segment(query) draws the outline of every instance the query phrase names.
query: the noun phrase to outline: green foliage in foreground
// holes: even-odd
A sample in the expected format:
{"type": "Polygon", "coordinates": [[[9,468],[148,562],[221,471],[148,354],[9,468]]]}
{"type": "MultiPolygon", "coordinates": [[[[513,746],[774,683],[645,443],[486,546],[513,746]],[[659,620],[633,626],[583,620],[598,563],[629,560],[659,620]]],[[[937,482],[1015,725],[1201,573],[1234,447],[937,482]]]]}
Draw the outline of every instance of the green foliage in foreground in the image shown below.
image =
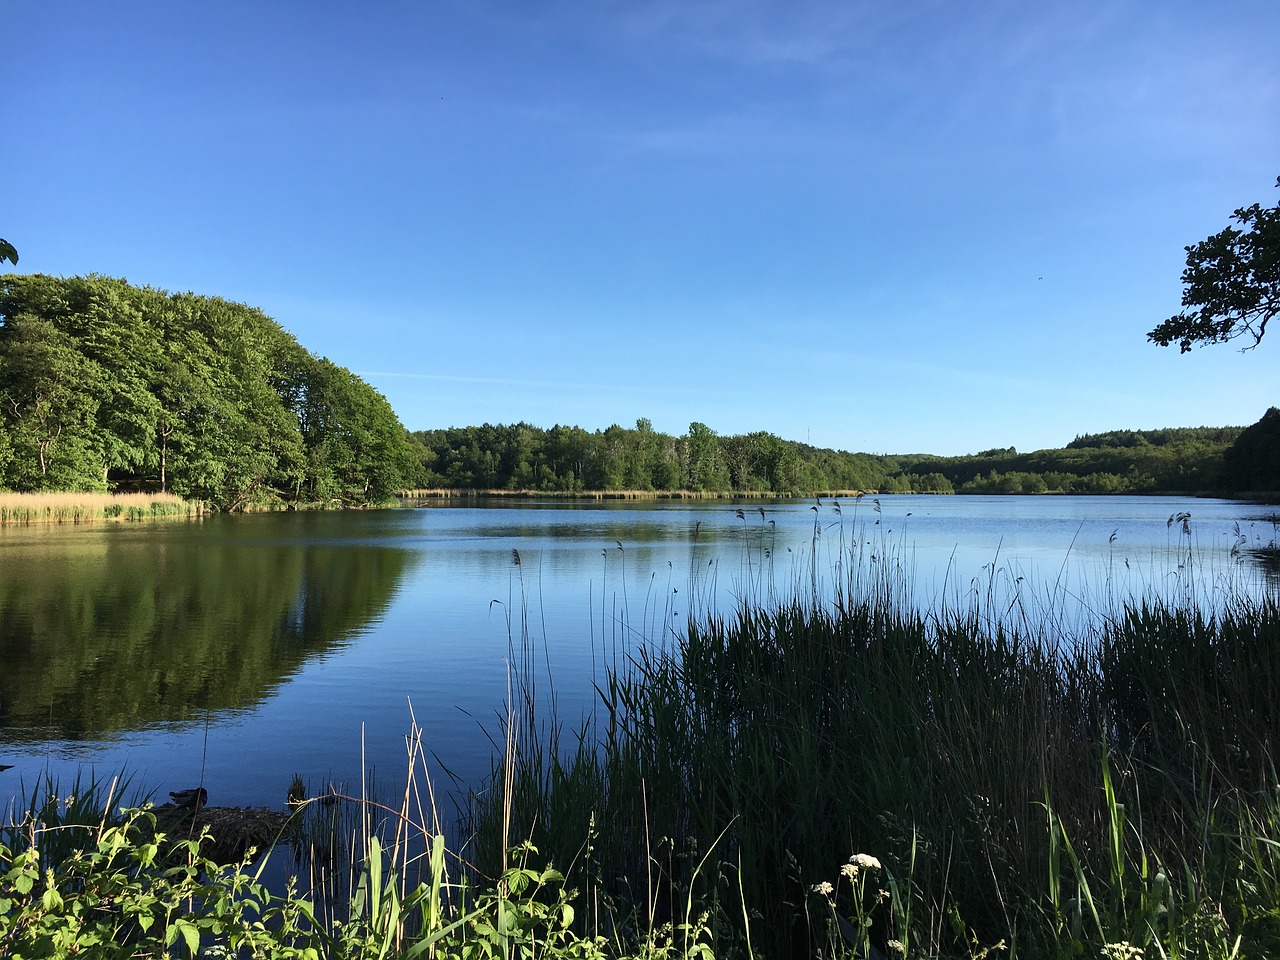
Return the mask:
{"type": "Polygon", "coordinates": [[[470,959],[542,954],[587,960],[605,956],[602,941],[572,934],[573,906],[557,871],[520,865],[507,870],[499,883],[484,890],[448,885],[443,874],[443,842],[432,847],[430,879],[401,894],[401,879],[374,837],[344,919],[327,922],[317,915],[316,903],[292,886],[278,895],[264,886],[248,860],[228,869],[206,857],[207,836],[176,839],[156,830],[156,815],[146,810],[124,809],[118,822],[78,828],[81,845],[52,865],[41,856],[41,833],[54,827],[31,825],[28,841],[13,848],[0,842],[0,957],[164,958],[174,956],[299,958],[464,957],[470,959]]]}
{"type": "Polygon", "coordinates": [[[70,797],[60,798],[56,784],[46,783],[20,821],[0,828],[0,958],[104,958],[245,957],[299,960],[433,957],[472,960],[519,957],[573,960],[710,958],[705,925],[697,918],[651,930],[631,945],[601,933],[579,934],[581,899],[556,869],[535,866],[538,851],[526,842],[513,848],[497,880],[478,882],[473,871],[455,870],[442,835],[409,817],[413,781],[399,811],[363,799],[352,816],[333,816],[326,800],[306,802],[256,868],[252,849],[230,867],[215,855],[220,847],[206,829],[198,834],[159,808],[132,806],[95,816],[94,807],[110,807],[117,788],[77,782],[70,797]],[[311,886],[304,891],[293,877],[284,890],[272,890],[262,880],[268,860],[292,854],[293,865],[310,864],[311,886]],[[326,824],[344,824],[325,846],[326,824]],[[298,837],[310,837],[313,846],[303,851],[298,837]],[[338,851],[358,851],[349,862],[338,851]]]}
{"type": "Polygon", "coordinates": [[[385,501],[410,480],[413,461],[407,434],[384,397],[350,372],[303,349],[291,335],[259,310],[213,297],[169,293],[102,276],[64,277],[0,275],[0,488],[17,491],[158,489],[229,511],[279,501],[363,504],[385,501]]]}

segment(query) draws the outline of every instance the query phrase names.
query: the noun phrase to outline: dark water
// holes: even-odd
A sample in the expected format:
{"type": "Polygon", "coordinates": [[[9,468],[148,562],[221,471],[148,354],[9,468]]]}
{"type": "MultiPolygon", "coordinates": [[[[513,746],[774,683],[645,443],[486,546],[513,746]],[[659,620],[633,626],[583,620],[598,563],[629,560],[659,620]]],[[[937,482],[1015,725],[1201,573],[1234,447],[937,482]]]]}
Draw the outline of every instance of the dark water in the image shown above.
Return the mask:
{"type": "Polygon", "coordinates": [[[669,643],[690,614],[728,613],[739,598],[765,599],[879,569],[907,572],[916,604],[964,603],[976,596],[1031,616],[1072,606],[1086,618],[1120,597],[1153,592],[1214,603],[1233,593],[1276,590],[1249,550],[1274,541],[1274,508],[1226,501],[1149,498],[884,497],[877,501],[754,503],[522,503],[325,514],[276,514],[147,525],[0,528],[0,762],[15,765],[0,778],[0,802],[49,774],[68,784],[77,771],[108,779],[124,770],[138,786],[163,791],[205,782],[216,805],[280,805],[295,772],[317,786],[330,778],[357,788],[370,767],[383,785],[404,777],[405,735],[415,717],[435,758],[434,773],[442,795],[452,789],[446,769],[460,782],[477,783],[488,773],[514,645],[527,633],[570,727],[592,707],[592,684],[606,663],[642,642],[669,643]]]}

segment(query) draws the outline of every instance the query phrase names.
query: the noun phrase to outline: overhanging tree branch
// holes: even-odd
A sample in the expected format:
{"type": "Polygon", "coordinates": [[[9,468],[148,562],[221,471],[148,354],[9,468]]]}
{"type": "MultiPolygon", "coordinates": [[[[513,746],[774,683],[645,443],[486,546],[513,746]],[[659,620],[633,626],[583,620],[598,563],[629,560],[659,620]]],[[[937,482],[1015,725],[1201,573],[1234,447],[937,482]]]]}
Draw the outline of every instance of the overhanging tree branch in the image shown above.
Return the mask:
{"type": "Polygon", "coordinates": [[[1236,210],[1233,217],[1242,230],[1231,226],[1188,248],[1183,280],[1182,312],[1166,320],[1147,334],[1149,340],[1165,347],[1176,341],[1184,354],[1194,346],[1228,342],[1241,337],[1252,340],[1244,349],[1253,349],[1261,342],[1269,322],[1280,312],[1280,204],[1269,208],[1257,204],[1236,210]]]}

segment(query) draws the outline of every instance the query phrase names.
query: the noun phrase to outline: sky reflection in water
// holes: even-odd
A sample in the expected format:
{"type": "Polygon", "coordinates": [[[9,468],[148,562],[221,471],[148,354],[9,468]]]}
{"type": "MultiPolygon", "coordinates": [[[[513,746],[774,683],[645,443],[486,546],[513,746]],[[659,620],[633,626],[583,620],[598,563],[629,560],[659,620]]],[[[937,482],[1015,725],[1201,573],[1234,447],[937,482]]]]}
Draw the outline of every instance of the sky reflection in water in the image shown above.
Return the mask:
{"type": "Polygon", "coordinates": [[[907,572],[915,604],[963,604],[992,595],[991,609],[1025,611],[1034,619],[1048,608],[1098,612],[1119,597],[1152,592],[1218,602],[1234,590],[1274,590],[1247,551],[1275,540],[1274,508],[1225,501],[1131,498],[897,496],[856,501],[436,504],[415,510],[212,518],[204,523],[0,529],[0,762],[10,763],[0,800],[49,773],[68,784],[78,770],[109,778],[124,770],[138,786],[163,792],[204,781],[216,805],[280,804],[295,772],[318,787],[330,778],[359,790],[363,760],[384,786],[403,777],[411,708],[436,759],[437,788],[479,783],[488,773],[513,647],[525,628],[554,684],[561,719],[573,731],[593,706],[592,684],[607,663],[643,642],[672,643],[689,614],[729,613],[740,598],[769,600],[818,583],[829,596],[832,578],[884,567],[907,572]],[[1190,511],[1189,533],[1169,517],[1190,511]]]}

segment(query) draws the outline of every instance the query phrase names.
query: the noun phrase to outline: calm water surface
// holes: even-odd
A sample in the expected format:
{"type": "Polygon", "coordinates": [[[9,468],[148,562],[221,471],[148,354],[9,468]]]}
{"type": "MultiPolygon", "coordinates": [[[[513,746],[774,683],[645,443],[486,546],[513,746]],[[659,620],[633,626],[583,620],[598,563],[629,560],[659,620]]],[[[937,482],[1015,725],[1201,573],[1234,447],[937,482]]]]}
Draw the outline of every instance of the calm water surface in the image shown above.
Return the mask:
{"type": "Polygon", "coordinates": [[[362,770],[373,768],[380,783],[402,779],[411,708],[436,759],[437,784],[478,783],[489,772],[492,734],[505,699],[512,644],[527,629],[570,727],[592,707],[592,683],[607,662],[642,640],[668,644],[690,614],[730,613],[738,597],[770,597],[859,569],[909,569],[914,603],[963,602],[971,595],[1023,596],[1022,609],[1101,608],[1114,596],[1189,590],[1211,604],[1234,590],[1277,590],[1248,550],[1274,541],[1276,508],[1229,501],[1153,498],[885,496],[877,501],[506,503],[332,514],[274,514],[155,525],[0,528],[0,762],[16,765],[0,779],[0,803],[48,773],[68,784],[78,770],[108,778],[123,770],[148,789],[163,791],[205,782],[215,805],[280,805],[295,772],[317,786],[329,779],[359,788],[362,770]]]}

